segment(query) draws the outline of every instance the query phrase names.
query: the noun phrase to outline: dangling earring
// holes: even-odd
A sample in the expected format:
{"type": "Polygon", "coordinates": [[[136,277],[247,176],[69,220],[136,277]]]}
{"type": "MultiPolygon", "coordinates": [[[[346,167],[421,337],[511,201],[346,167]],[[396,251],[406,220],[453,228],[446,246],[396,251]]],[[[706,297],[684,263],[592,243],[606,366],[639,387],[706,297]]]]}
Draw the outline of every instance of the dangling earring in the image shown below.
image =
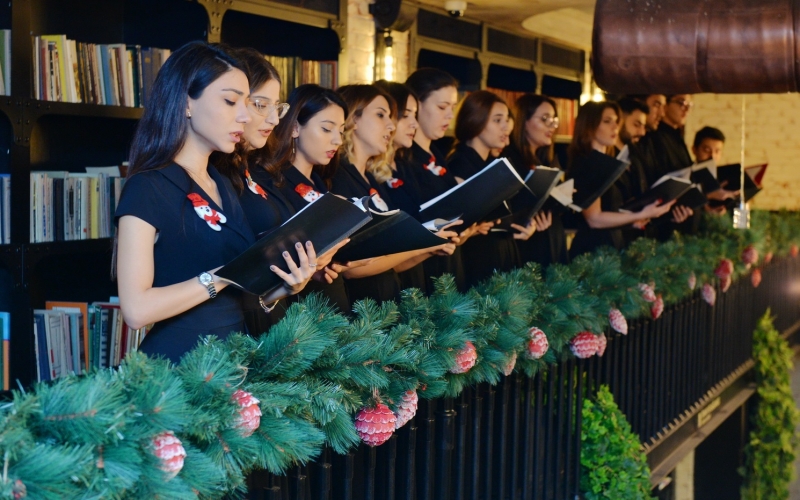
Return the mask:
{"type": "Polygon", "coordinates": [[[295,150],[295,146],[296,138],[294,137],[292,137],[292,156],[295,156],[296,152],[295,150]]]}
{"type": "Polygon", "coordinates": [[[191,118],[191,114],[190,111],[187,110],[186,114],[186,118],[189,119],[191,118]]]}

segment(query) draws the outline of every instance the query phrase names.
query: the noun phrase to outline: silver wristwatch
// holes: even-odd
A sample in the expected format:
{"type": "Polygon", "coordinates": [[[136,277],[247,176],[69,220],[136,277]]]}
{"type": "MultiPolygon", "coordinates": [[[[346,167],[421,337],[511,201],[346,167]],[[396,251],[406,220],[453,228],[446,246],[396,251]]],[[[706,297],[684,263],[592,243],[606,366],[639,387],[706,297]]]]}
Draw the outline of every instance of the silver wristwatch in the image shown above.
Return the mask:
{"type": "Polygon", "coordinates": [[[203,272],[197,277],[200,283],[207,288],[210,298],[214,299],[217,295],[213,278],[211,274],[207,272],[203,272]]]}

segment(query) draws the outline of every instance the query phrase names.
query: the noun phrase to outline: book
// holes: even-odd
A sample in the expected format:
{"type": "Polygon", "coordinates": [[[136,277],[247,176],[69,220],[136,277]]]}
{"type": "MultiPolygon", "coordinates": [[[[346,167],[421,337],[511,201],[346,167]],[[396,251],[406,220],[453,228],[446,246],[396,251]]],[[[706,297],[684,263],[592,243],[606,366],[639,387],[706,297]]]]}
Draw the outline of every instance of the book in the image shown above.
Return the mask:
{"type": "Polygon", "coordinates": [[[629,163],[592,149],[586,163],[591,166],[582,170],[581,177],[574,182],[576,191],[573,196],[572,204],[582,209],[586,209],[599,198],[611,187],[627,168],[629,163]]]}
{"type": "Polygon", "coordinates": [[[0,374],[2,374],[2,384],[3,390],[9,390],[10,378],[9,372],[10,364],[10,313],[6,312],[0,312],[0,337],[2,340],[2,357],[0,358],[2,370],[0,370],[0,374]]]}
{"type": "Polygon", "coordinates": [[[352,235],[350,243],[338,251],[336,255],[336,260],[344,262],[349,261],[355,261],[434,247],[447,243],[449,241],[438,236],[433,232],[450,222],[442,220],[437,224],[437,220],[429,221],[428,226],[434,229],[429,229],[408,214],[400,210],[394,210],[387,212],[373,212],[371,220],[361,229],[352,235]]]}
{"type": "MultiPolygon", "coordinates": [[[[689,190],[688,190],[677,199],[675,206],[682,206],[687,207],[696,212],[704,207],[709,201],[698,184],[692,184],[689,190]]],[[[651,221],[652,224],[660,225],[671,221],[673,216],[671,211],[651,221]]]]}
{"type": "Polygon", "coordinates": [[[664,204],[678,199],[693,187],[692,182],[683,178],[665,175],[653,184],[640,198],[631,201],[622,206],[618,211],[633,212],[637,212],[641,210],[646,206],[660,200],[659,204],[664,204]]]}
{"type": "Polygon", "coordinates": [[[480,221],[498,207],[502,205],[504,201],[516,195],[526,184],[506,158],[497,158],[479,172],[463,182],[420,206],[419,220],[446,219],[451,219],[460,213],[464,228],[480,221]]]}
{"type": "Polygon", "coordinates": [[[216,272],[217,275],[228,280],[236,286],[251,293],[258,295],[268,294],[282,285],[284,281],[271,270],[272,264],[286,272],[290,272],[281,252],[288,251],[296,261],[295,243],[309,241],[313,243],[317,255],[321,255],[365,225],[371,218],[370,212],[366,209],[368,197],[363,198],[357,203],[352,203],[331,193],[327,193],[310,203],[279,227],[266,234],[244,252],[216,272]]]}
{"type": "MultiPolygon", "coordinates": [[[[742,189],[741,176],[742,171],[740,164],[731,164],[717,167],[717,178],[720,184],[727,183],[724,187],[726,190],[733,191],[742,189]]],[[[763,189],[756,184],[751,176],[745,174],[744,178],[744,189],[745,201],[749,201],[763,189]]],[[[726,205],[735,205],[739,200],[726,200],[726,205]]],[[[754,167],[745,167],[746,174],[748,168],[761,169],[763,165],[759,165],[754,167]]],[[[764,178],[762,173],[761,178],[764,178]]]]}
{"type": "Polygon", "coordinates": [[[84,302],[74,302],[46,301],[45,306],[46,310],[53,310],[62,311],[70,313],[77,313],[80,317],[80,323],[78,333],[80,333],[80,343],[75,342],[81,354],[82,365],[88,370],[91,362],[89,354],[89,315],[88,308],[89,304],[84,302]]]}
{"type": "Polygon", "coordinates": [[[753,181],[758,187],[762,187],[763,178],[766,172],[768,164],[761,164],[748,167],[745,167],[745,172],[753,181]]]}
{"type": "Polygon", "coordinates": [[[492,229],[493,232],[512,231],[511,223],[526,226],[535,215],[543,208],[549,197],[551,192],[556,186],[563,175],[560,169],[541,166],[531,169],[524,179],[525,187],[506,203],[512,213],[501,218],[492,229]]]}
{"type": "Polygon", "coordinates": [[[721,187],[717,179],[717,168],[715,160],[711,159],[700,163],[695,163],[689,167],[672,172],[666,175],[684,178],[690,180],[695,184],[699,184],[704,193],[710,193],[717,190],[721,187]]]}

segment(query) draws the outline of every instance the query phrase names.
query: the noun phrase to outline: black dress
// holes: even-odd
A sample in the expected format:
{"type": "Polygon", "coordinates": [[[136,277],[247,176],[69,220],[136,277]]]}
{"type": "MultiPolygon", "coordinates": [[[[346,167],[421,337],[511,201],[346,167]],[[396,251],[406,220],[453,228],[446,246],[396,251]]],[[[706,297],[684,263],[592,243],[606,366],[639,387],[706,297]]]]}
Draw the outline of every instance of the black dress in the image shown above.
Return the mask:
{"type": "MultiPolygon", "coordinates": [[[[638,160],[634,160],[631,154],[629,167],[622,173],[615,183],[619,191],[623,205],[640,198],[647,190],[647,180],[641,164],[638,160]]],[[[645,237],[650,235],[650,230],[653,224],[649,224],[643,229],[638,229],[630,225],[621,228],[623,241],[623,247],[627,247],[631,242],[640,237],[645,237]]],[[[618,155],[620,151],[615,147],[615,155],[618,155]]],[[[632,147],[635,145],[630,145],[629,152],[632,147]]]]}
{"type": "MultiPolygon", "coordinates": [[[[520,266],[520,258],[516,243],[512,233],[506,232],[491,232],[487,235],[476,235],[472,237],[463,245],[462,255],[467,286],[474,286],[483,280],[491,276],[494,271],[505,272],[520,266]]],[[[448,166],[455,175],[466,180],[481,171],[493,158],[486,160],[482,159],[476,150],[460,142],[448,159],[448,166]]],[[[508,210],[501,206],[488,215],[486,220],[491,221],[509,214],[508,210]]]]}
{"type": "MultiPolygon", "coordinates": [[[[312,173],[311,179],[306,178],[302,173],[290,164],[283,172],[284,180],[280,188],[276,187],[274,180],[271,176],[268,185],[271,190],[277,190],[282,194],[281,199],[287,202],[292,215],[301,210],[319,196],[328,192],[326,185],[320,176],[316,173],[312,173]]],[[[339,276],[331,284],[323,283],[313,280],[309,282],[302,292],[289,301],[289,304],[309,295],[314,292],[319,292],[327,298],[330,304],[334,306],[342,313],[349,314],[351,307],[345,284],[344,278],[339,276]]]]}
{"type": "MultiPolygon", "coordinates": [[[[521,263],[532,262],[539,263],[544,269],[551,264],[558,263],[566,264],[568,260],[566,241],[566,235],[562,218],[563,212],[559,211],[552,211],[552,224],[546,231],[536,231],[528,241],[517,241],[521,263]]],[[[521,153],[513,144],[506,147],[500,155],[506,157],[510,161],[522,178],[526,177],[529,170],[537,165],[526,165],[521,153]]],[[[519,206],[513,197],[509,203],[513,211],[521,210],[525,207],[519,206]]],[[[552,166],[544,159],[538,163],[545,166],[559,167],[557,159],[552,166]]]]}
{"type": "MultiPolygon", "coordinates": [[[[245,250],[255,241],[231,183],[209,164],[208,173],[216,183],[223,206],[218,206],[189,176],[179,165],[173,163],[165,168],[138,173],[127,180],[115,213],[115,221],[124,216],[134,216],[156,228],[157,236],[153,249],[154,267],[153,287],[163,287],[196,278],[199,274],[226,264],[245,250]]],[[[139,349],[148,355],[161,355],[174,362],[178,362],[183,354],[195,347],[200,337],[211,334],[223,339],[233,332],[246,332],[241,300],[243,293],[231,285],[219,292],[216,298],[207,300],[183,313],[158,322],[146,336],[139,349]]]]}
{"type": "MultiPolygon", "coordinates": [[[[603,246],[609,246],[622,250],[624,243],[621,228],[597,229],[590,228],[587,222],[581,216],[578,220],[578,229],[569,251],[570,259],[603,246]]],[[[588,184],[585,180],[591,176],[587,174],[592,167],[588,157],[580,156],[573,158],[569,171],[570,175],[574,179],[576,191],[592,190],[596,187],[588,184]]],[[[616,212],[623,204],[622,195],[616,184],[612,184],[609,188],[601,197],[601,211],[616,212]]]]}
{"type": "MultiPolygon", "coordinates": [[[[343,196],[348,199],[360,198],[377,194],[370,202],[371,208],[378,211],[383,211],[395,209],[387,188],[376,181],[370,173],[366,172],[366,180],[351,163],[342,158],[336,172],[331,180],[331,192],[343,196]]],[[[346,279],[345,282],[349,297],[352,302],[369,297],[379,302],[390,300],[400,300],[400,282],[397,274],[392,268],[377,275],[354,279],[346,279]]]]}
{"type": "MultiPolygon", "coordinates": [[[[384,183],[390,193],[393,203],[400,209],[410,215],[415,216],[419,211],[419,189],[416,182],[416,178],[410,174],[409,169],[412,168],[411,164],[398,156],[396,160],[396,169],[393,174],[393,178],[388,180],[384,183]]],[[[424,294],[428,294],[428,281],[425,274],[424,261],[407,270],[398,273],[401,289],[412,288],[419,288],[424,294]]]]}
{"type": "MultiPolygon", "coordinates": [[[[431,144],[431,155],[415,142],[410,149],[410,158],[408,171],[409,177],[414,179],[414,186],[418,191],[418,197],[421,204],[438,196],[457,185],[455,177],[451,172],[447,170],[445,157],[431,144]]],[[[428,290],[433,291],[431,279],[450,273],[454,278],[457,286],[461,291],[465,290],[465,278],[460,245],[451,256],[433,256],[424,261],[423,266],[428,280],[428,290]]],[[[454,230],[460,232],[467,228],[458,225],[454,230]]],[[[418,216],[419,212],[412,214],[418,216]]]]}

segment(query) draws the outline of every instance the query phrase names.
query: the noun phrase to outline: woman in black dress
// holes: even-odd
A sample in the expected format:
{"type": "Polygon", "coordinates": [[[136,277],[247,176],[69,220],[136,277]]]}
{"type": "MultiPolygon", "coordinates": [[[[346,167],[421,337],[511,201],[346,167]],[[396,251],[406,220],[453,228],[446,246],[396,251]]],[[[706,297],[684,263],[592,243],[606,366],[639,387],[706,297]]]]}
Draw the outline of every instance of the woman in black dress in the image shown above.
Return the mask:
{"type": "MultiPolygon", "coordinates": [[[[457,115],[455,133],[457,141],[448,158],[448,166],[455,175],[466,180],[479,172],[490,162],[494,160],[491,154],[492,149],[503,149],[510,134],[510,119],[508,107],[500,97],[490,91],[475,91],[465,98],[457,115]]],[[[468,286],[473,286],[489,276],[495,271],[506,272],[521,264],[516,239],[527,240],[536,229],[535,223],[530,223],[525,226],[512,225],[516,232],[491,232],[487,235],[471,238],[463,247],[463,261],[468,286]]],[[[508,209],[501,205],[486,218],[490,222],[509,214],[508,209]]]]}
{"type": "MultiPolygon", "coordinates": [[[[247,249],[255,240],[232,186],[208,161],[212,151],[231,153],[241,138],[245,125],[252,120],[247,107],[249,85],[242,63],[222,46],[192,41],[174,52],[161,69],[152,90],[150,101],[136,129],[130,154],[131,165],[115,216],[118,229],[116,268],[121,309],[126,322],[132,329],[155,323],[139,348],[147,354],[162,355],[176,363],[185,352],[194,347],[201,336],[211,334],[223,338],[233,332],[245,332],[240,292],[215,275],[215,271],[247,249]]],[[[285,282],[285,286],[264,299],[272,301],[298,291],[310,278],[317,258],[310,242],[297,248],[298,264],[287,251],[284,256],[292,274],[272,268],[285,282]]]]}
{"type": "MultiPolygon", "coordinates": [[[[675,201],[661,205],[655,202],[634,213],[622,213],[618,211],[623,205],[622,196],[617,186],[612,184],[606,192],[582,212],[584,222],[579,227],[570,249],[570,256],[574,257],[602,246],[611,246],[620,250],[623,246],[623,238],[620,228],[635,223],[645,224],[650,219],[668,213],[675,201]]],[[[581,106],[576,120],[573,138],[569,151],[569,165],[567,175],[575,179],[575,188],[579,193],[583,190],[592,191],[595,187],[589,184],[591,164],[589,155],[592,149],[606,154],[614,147],[619,128],[619,109],[615,102],[590,102],[581,106]]]]}
{"type": "MultiPolygon", "coordinates": [[[[339,89],[339,93],[347,104],[350,114],[345,125],[341,157],[335,171],[327,171],[331,182],[331,191],[349,199],[372,195],[370,206],[375,210],[385,211],[397,208],[386,185],[377,181],[370,171],[376,162],[384,161],[396,127],[391,117],[393,113],[392,98],[373,85],[348,85],[339,89]]],[[[448,243],[434,248],[379,257],[367,265],[345,272],[349,296],[354,301],[368,296],[380,301],[399,298],[400,282],[397,273],[410,269],[434,254],[448,254],[454,251],[455,245],[448,243]]],[[[450,237],[456,234],[447,231],[438,233],[443,237],[450,237]]]]}

